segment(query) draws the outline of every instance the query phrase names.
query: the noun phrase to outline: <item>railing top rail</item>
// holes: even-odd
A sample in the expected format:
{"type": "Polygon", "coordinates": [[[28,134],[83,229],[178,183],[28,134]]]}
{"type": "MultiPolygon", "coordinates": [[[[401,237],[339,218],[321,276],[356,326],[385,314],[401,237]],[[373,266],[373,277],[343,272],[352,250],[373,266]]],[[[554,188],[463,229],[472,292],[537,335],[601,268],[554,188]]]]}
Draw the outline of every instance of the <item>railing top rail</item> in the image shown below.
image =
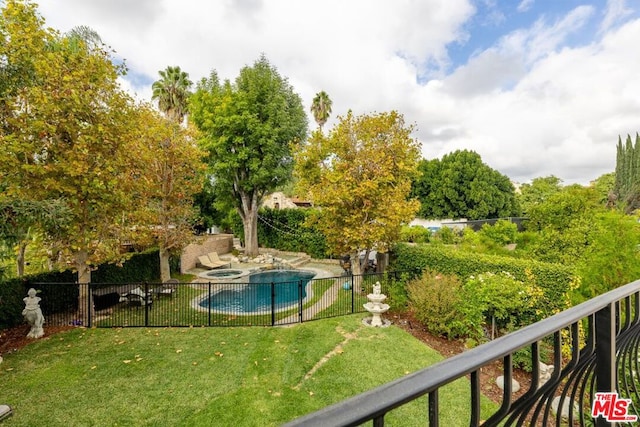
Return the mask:
{"type": "Polygon", "coordinates": [[[604,294],[538,322],[430,366],[401,378],[378,387],[290,422],[285,426],[315,426],[338,425],[344,426],[357,425],[382,415],[416,398],[435,390],[488,364],[552,334],[579,321],[620,300],[640,292],[640,279],[604,294]]]}

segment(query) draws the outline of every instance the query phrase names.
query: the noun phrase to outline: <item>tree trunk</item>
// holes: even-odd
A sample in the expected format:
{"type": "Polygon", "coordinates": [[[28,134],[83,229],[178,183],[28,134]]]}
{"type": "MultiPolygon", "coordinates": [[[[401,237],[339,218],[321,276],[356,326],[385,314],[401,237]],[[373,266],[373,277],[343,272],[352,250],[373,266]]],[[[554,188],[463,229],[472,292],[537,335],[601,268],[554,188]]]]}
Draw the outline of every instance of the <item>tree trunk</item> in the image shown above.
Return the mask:
{"type": "Polygon", "coordinates": [[[243,220],[244,231],[245,249],[245,255],[252,257],[259,255],[258,247],[257,224],[257,210],[252,210],[244,214],[246,215],[243,220]]]}
{"type": "Polygon", "coordinates": [[[167,249],[161,247],[159,251],[160,269],[160,278],[162,283],[167,282],[171,278],[170,273],[170,262],[169,264],[170,254],[167,249]]]}
{"type": "Polygon", "coordinates": [[[258,216],[258,197],[256,193],[250,194],[241,194],[242,208],[240,212],[243,222],[245,242],[245,255],[252,257],[259,255],[258,246],[257,224],[258,216]]]}
{"type": "Polygon", "coordinates": [[[351,253],[351,261],[352,277],[353,287],[355,292],[359,292],[364,291],[362,285],[363,281],[362,280],[362,273],[363,269],[359,259],[359,252],[351,253]]]}
{"type": "Polygon", "coordinates": [[[89,320],[95,317],[92,296],[89,287],[91,280],[91,272],[87,263],[88,257],[87,251],[78,251],[75,256],[75,265],[78,276],[77,282],[79,287],[78,312],[78,320],[80,320],[84,326],[89,326],[90,322],[89,320]]]}
{"type": "Polygon", "coordinates": [[[21,241],[18,246],[17,263],[17,276],[21,278],[24,274],[25,256],[25,255],[27,243],[26,241],[21,241]]]}

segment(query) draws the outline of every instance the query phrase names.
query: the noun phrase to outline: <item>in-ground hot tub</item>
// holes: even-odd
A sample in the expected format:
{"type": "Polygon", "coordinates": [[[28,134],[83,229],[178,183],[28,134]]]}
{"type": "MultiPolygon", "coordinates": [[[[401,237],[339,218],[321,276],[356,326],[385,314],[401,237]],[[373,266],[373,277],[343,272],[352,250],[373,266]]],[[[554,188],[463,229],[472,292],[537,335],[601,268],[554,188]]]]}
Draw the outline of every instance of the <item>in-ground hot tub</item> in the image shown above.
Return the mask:
{"type": "Polygon", "coordinates": [[[218,281],[225,280],[232,280],[246,276],[251,273],[249,270],[231,269],[220,269],[218,270],[211,270],[199,273],[198,277],[210,280],[214,280],[218,281]]]}

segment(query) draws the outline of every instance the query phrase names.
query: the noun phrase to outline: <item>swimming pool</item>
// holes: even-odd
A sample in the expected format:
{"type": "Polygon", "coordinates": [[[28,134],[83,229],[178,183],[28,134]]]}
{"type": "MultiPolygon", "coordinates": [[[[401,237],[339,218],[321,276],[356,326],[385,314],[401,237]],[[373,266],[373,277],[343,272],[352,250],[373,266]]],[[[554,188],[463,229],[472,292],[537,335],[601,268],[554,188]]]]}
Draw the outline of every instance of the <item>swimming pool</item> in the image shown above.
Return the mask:
{"type": "Polygon", "coordinates": [[[199,306],[218,312],[223,312],[239,314],[246,313],[259,313],[270,312],[272,308],[271,283],[274,283],[275,300],[273,305],[276,311],[283,310],[299,302],[299,284],[302,283],[302,300],[307,297],[307,284],[315,276],[314,272],[299,270],[272,270],[253,273],[247,277],[249,283],[243,283],[224,285],[219,291],[200,301],[199,306]]]}

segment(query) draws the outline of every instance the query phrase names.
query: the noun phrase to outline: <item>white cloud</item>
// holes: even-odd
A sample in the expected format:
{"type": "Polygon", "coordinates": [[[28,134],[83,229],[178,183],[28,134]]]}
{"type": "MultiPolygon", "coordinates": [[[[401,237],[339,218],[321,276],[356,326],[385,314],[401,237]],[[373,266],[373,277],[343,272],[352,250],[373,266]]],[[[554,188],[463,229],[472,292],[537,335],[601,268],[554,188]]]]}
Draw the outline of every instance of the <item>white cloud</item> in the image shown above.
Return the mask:
{"type": "MultiPolygon", "coordinates": [[[[427,158],[439,157],[456,149],[475,149],[489,165],[521,182],[535,177],[553,174],[568,182],[586,182],[614,169],[616,136],[640,131],[640,83],[636,76],[640,65],[640,51],[635,47],[640,37],[640,21],[622,22],[628,8],[624,1],[609,0],[606,15],[598,16],[591,0],[555,20],[542,16],[527,26],[503,35],[497,41],[448,73],[451,63],[447,48],[461,42],[474,43],[464,28],[477,11],[470,0],[444,0],[402,1],[366,0],[313,2],[262,0],[223,1],[173,0],[116,1],[108,0],[41,0],[40,9],[50,25],[64,32],[76,25],[90,25],[125,59],[132,72],[123,85],[143,98],[150,99],[150,84],[167,65],[179,65],[195,82],[216,68],[221,78],[235,78],[242,66],[252,63],[262,52],[292,84],[308,107],[315,93],[325,89],[333,100],[334,115],[327,127],[335,123],[335,116],[351,109],[357,114],[396,109],[404,114],[407,122],[417,124],[416,137],[423,142],[423,153],[427,158]],[[566,47],[566,41],[580,33],[595,18],[602,19],[599,38],[580,46],[566,47]]],[[[533,1],[523,0],[518,5],[519,11],[534,10],[533,1]]],[[[487,0],[487,6],[499,16],[501,4],[487,0]]]]}
{"type": "Polygon", "coordinates": [[[522,0],[519,4],[517,8],[517,11],[522,13],[527,11],[530,10],[533,5],[535,0],[522,0]]]}
{"type": "Polygon", "coordinates": [[[601,33],[603,33],[610,29],[614,24],[622,20],[626,17],[632,13],[632,10],[626,6],[626,0],[608,0],[606,8],[604,12],[604,18],[601,23],[599,31],[601,33]]]}

